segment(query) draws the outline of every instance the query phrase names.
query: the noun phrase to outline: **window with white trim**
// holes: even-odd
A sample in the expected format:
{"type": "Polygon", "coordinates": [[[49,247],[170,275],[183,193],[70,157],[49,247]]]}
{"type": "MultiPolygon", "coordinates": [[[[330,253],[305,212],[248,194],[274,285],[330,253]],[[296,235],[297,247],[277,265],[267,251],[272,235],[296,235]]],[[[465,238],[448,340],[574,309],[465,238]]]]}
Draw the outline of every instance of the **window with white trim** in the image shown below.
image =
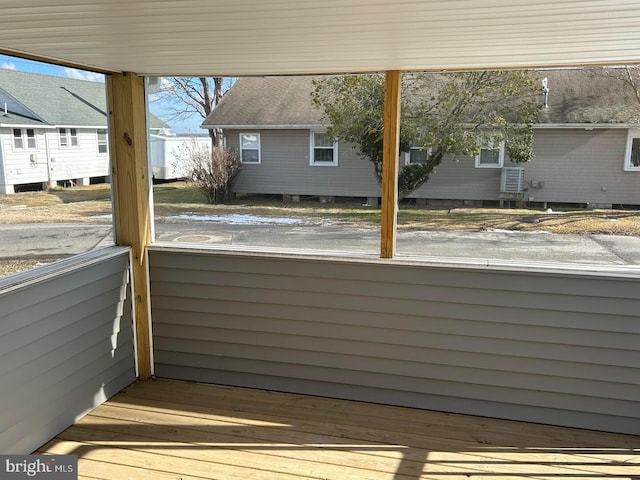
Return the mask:
{"type": "Polygon", "coordinates": [[[98,129],[97,132],[97,138],[98,154],[107,154],[108,152],[108,143],[107,130],[105,129],[98,129]]]}
{"type": "Polygon", "coordinates": [[[338,142],[334,141],[327,136],[326,132],[311,131],[310,136],[310,165],[334,166],[338,165],[338,142]]]}
{"type": "Polygon", "coordinates": [[[13,146],[14,150],[37,150],[37,140],[35,130],[27,128],[28,129],[13,128],[13,146]]]}
{"type": "Polygon", "coordinates": [[[260,133],[240,133],[240,159],[242,163],[255,164],[261,164],[261,156],[260,133]]]}
{"type": "Polygon", "coordinates": [[[405,152],[405,165],[414,165],[425,164],[431,154],[432,150],[431,148],[415,147],[412,146],[409,151],[410,152],[405,152]]]}
{"type": "Polygon", "coordinates": [[[628,135],[625,156],[624,171],[640,171],[640,130],[629,130],[628,135]]]}
{"type": "Polygon", "coordinates": [[[480,150],[479,154],[475,157],[475,168],[502,168],[504,163],[504,144],[502,143],[496,146],[491,145],[483,146],[480,150]]]}
{"type": "Polygon", "coordinates": [[[78,140],[77,129],[73,128],[59,128],[59,145],[61,148],[78,147],[78,140]]]}

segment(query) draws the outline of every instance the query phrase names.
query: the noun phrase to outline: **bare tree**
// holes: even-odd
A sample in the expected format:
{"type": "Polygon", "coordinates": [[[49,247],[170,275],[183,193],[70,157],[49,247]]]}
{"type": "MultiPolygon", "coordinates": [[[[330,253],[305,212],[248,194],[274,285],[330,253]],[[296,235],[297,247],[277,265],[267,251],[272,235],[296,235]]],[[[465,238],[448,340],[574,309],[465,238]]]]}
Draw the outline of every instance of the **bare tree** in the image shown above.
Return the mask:
{"type": "MultiPolygon", "coordinates": [[[[230,87],[232,80],[221,77],[165,77],[162,83],[160,92],[156,97],[156,101],[163,102],[171,120],[183,119],[192,115],[196,114],[205,119],[221,99],[224,91],[230,87]]],[[[213,147],[222,146],[222,132],[217,129],[209,129],[209,134],[211,138],[213,147]]]]}
{"type": "Polygon", "coordinates": [[[640,110],[640,66],[636,65],[626,65],[628,66],[602,68],[601,71],[604,75],[621,83],[625,86],[628,92],[633,95],[636,103],[637,103],[636,108],[640,110]]]}

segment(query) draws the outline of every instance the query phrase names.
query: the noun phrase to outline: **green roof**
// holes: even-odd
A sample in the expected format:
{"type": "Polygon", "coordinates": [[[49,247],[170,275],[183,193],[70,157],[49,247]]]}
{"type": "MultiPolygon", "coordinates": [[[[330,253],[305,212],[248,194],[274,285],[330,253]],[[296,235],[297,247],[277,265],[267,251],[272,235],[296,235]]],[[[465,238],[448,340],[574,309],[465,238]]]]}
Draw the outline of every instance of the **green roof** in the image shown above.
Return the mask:
{"type": "MultiPolygon", "coordinates": [[[[72,126],[107,127],[106,89],[104,83],[9,70],[0,68],[0,123],[21,124],[45,124],[59,126],[72,126]],[[4,116],[4,102],[7,102],[8,116],[4,116]],[[12,104],[11,99],[18,103],[18,106],[12,104]]],[[[150,115],[150,127],[155,128],[168,128],[167,124],[157,117],[150,115]]]]}

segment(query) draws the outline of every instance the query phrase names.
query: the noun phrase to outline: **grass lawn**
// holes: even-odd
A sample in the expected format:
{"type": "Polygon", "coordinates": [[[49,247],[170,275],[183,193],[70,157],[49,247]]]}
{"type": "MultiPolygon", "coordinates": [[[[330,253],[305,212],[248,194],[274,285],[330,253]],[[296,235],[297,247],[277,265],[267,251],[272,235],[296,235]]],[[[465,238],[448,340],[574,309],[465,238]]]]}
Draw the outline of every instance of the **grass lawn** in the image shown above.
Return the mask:
{"type": "MultiPolygon", "coordinates": [[[[402,205],[399,212],[398,222],[401,229],[478,231],[498,229],[524,231],[543,230],[554,233],[590,234],[595,233],[640,236],[640,211],[614,210],[572,210],[548,213],[542,210],[526,209],[470,208],[432,208],[402,205]]],[[[210,215],[248,214],[272,217],[305,217],[328,218],[343,225],[364,226],[377,226],[380,222],[380,208],[362,206],[362,200],[339,199],[334,203],[320,203],[316,197],[297,203],[285,203],[280,196],[247,196],[238,198],[224,205],[207,205],[200,191],[183,181],[154,185],[154,196],[155,213],[157,217],[166,217],[184,213],[210,215]]],[[[66,189],[58,188],[49,191],[0,195],[0,224],[47,222],[110,222],[108,216],[111,212],[110,186],[104,184],[66,189]]]]}

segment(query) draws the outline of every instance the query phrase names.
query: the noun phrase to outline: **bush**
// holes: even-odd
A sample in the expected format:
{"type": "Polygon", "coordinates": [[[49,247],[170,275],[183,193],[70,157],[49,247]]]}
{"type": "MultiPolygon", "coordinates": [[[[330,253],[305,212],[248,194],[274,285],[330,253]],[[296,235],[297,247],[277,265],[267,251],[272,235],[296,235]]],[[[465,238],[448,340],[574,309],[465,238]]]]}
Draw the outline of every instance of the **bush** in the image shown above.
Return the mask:
{"type": "Polygon", "coordinates": [[[225,202],[231,198],[233,184],[242,167],[238,154],[221,146],[214,147],[211,154],[208,149],[199,147],[194,144],[186,148],[176,156],[185,167],[189,180],[195,183],[200,190],[204,193],[209,203],[213,204],[225,202]]]}

